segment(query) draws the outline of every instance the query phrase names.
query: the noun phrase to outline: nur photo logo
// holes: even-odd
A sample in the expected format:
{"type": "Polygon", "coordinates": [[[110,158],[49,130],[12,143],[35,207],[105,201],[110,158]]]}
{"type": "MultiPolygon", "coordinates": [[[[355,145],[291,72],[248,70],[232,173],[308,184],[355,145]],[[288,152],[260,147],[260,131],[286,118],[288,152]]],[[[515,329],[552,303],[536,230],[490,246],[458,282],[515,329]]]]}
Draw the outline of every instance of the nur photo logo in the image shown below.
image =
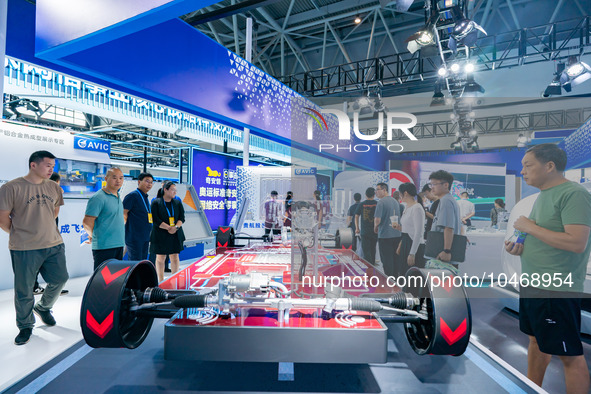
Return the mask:
{"type": "MultiPolygon", "coordinates": [[[[371,134],[365,134],[360,131],[359,124],[359,111],[353,112],[353,121],[351,121],[348,114],[342,111],[334,109],[324,109],[316,110],[305,106],[305,113],[309,118],[307,124],[307,140],[314,141],[314,124],[317,124],[321,132],[332,132],[329,127],[329,123],[324,115],[329,114],[335,116],[338,124],[338,141],[351,141],[353,134],[358,140],[367,141],[376,141],[382,138],[385,128],[387,141],[392,141],[394,130],[399,130],[410,140],[416,141],[417,139],[410,130],[417,124],[417,120],[416,116],[410,113],[400,112],[379,112],[377,115],[378,126],[376,131],[371,134]]],[[[356,144],[344,145],[325,143],[319,143],[319,152],[328,151],[368,152],[375,148],[379,152],[380,148],[384,148],[393,153],[401,152],[404,148],[399,144],[392,144],[382,145],[377,143],[373,144],[356,144]]]]}

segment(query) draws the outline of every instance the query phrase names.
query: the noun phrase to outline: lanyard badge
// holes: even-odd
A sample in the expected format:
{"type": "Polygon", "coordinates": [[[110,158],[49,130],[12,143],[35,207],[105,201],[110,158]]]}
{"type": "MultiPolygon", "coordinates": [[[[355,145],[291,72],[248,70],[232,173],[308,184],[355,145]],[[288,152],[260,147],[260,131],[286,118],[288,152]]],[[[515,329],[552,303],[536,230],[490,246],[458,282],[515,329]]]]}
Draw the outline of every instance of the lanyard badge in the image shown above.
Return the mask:
{"type": "Polygon", "coordinates": [[[175,225],[174,214],[174,210],[173,201],[171,201],[171,205],[172,215],[171,213],[166,205],[166,202],[164,202],[165,207],[169,216],[169,224],[170,226],[174,226],[175,225]]]}
{"type": "Polygon", "coordinates": [[[141,193],[137,188],[136,191],[140,197],[140,198],[144,205],[147,211],[148,223],[152,224],[153,223],[153,219],[150,206],[146,202],[144,199],[143,195],[141,193]]]}

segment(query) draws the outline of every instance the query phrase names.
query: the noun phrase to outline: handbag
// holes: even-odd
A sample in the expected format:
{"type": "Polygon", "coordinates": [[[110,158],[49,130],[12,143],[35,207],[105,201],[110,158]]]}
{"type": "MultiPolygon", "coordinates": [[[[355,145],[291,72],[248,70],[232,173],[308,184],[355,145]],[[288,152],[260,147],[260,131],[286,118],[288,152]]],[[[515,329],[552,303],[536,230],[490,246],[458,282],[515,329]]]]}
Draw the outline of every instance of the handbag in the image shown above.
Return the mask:
{"type": "MultiPolygon", "coordinates": [[[[400,257],[403,271],[405,271],[409,268],[407,265],[407,260],[410,253],[412,247],[413,241],[408,233],[402,233],[400,245],[400,257]]],[[[424,254],[425,252],[425,244],[421,243],[418,248],[415,254],[415,267],[424,268],[425,264],[424,254]]]]}
{"type": "MultiPolygon", "coordinates": [[[[425,250],[425,256],[431,258],[436,258],[444,249],[444,233],[436,231],[428,231],[427,236],[425,250]]],[[[451,249],[451,262],[458,263],[464,262],[467,245],[467,238],[466,236],[454,234],[451,249]]]]}

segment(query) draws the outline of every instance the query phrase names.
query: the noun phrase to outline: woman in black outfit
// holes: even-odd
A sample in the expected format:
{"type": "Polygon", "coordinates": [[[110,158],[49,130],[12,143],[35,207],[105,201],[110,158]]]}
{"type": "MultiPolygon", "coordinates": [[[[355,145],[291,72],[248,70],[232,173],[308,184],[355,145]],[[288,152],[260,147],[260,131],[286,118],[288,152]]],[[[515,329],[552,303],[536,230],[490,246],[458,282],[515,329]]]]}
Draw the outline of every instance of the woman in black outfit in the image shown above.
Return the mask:
{"type": "Polygon", "coordinates": [[[185,220],[184,209],[181,201],[175,198],[176,194],[176,187],[174,182],[166,181],[158,192],[157,197],[151,204],[151,211],[153,215],[153,225],[151,235],[151,252],[156,255],[156,268],[159,282],[163,281],[164,277],[164,262],[168,254],[171,262],[171,270],[174,275],[179,269],[179,252],[185,249],[183,245],[185,238],[182,226],[185,220]]]}

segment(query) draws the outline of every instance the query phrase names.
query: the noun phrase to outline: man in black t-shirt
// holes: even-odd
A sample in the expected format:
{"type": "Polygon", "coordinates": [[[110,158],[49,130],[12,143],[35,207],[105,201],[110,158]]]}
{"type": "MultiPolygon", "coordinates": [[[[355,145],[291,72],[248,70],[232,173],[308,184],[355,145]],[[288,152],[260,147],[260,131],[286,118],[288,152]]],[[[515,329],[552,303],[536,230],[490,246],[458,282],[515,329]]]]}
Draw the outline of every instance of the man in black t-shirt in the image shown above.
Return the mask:
{"type": "Polygon", "coordinates": [[[429,184],[427,184],[421,189],[427,199],[432,203],[430,208],[428,209],[425,208],[425,214],[426,218],[424,239],[428,238],[427,237],[427,232],[431,231],[433,220],[439,204],[439,198],[433,194],[429,184]]]}
{"type": "Polygon", "coordinates": [[[353,233],[353,251],[357,251],[357,238],[355,234],[356,227],[355,220],[355,216],[356,212],[361,200],[361,193],[355,193],[353,197],[355,202],[354,204],[350,206],[347,216],[347,227],[351,228],[353,233]]]}
{"type": "Polygon", "coordinates": [[[373,187],[369,187],[365,193],[367,199],[359,204],[355,216],[355,223],[356,227],[355,234],[360,234],[362,247],[365,260],[375,266],[375,261],[376,247],[378,238],[376,233],[374,231],[374,219],[377,203],[374,199],[375,195],[375,190],[373,187]]]}

